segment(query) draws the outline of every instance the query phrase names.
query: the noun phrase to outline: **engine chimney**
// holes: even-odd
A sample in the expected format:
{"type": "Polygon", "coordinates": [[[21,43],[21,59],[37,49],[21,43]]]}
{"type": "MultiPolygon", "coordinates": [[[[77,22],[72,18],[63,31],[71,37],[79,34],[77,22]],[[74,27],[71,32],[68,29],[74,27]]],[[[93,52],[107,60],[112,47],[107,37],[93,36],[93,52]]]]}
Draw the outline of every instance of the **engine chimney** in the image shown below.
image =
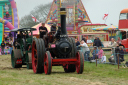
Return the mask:
{"type": "Polygon", "coordinates": [[[66,8],[60,8],[60,12],[61,20],[61,31],[62,35],[67,35],[66,22],[66,8]]]}

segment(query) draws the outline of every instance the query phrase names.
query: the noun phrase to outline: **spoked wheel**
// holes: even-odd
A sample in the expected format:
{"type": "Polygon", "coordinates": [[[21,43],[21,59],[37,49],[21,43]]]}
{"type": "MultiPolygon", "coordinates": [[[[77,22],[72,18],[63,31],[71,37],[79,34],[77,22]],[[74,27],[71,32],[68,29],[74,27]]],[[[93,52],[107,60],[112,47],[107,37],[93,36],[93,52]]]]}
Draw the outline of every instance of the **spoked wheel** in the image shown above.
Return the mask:
{"type": "Polygon", "coordinates": [[[64,71],[67,73],[71,72],[75,72],[76,70],[76,68],[74,64],[72,64],[64,66],[64,71]]]}
{"type": "Polygon", "coordinates": [[[40,39],[36,39],[36,37],[33,41],[32,48],[32,62],[33,72],[36,73],[43,73],[43,66],[42,63],[43,65],[43,61],[42,50],[43,52],[41,45],[42,47],[40,39]]]}
{"type": "Polygon", "coordinates": [[[22,64],[16,64],[17,59],[15,58],[14,51],[12,49],[11,58],[11,63],[13,68],[21,68],[22,66],[22,64]]]}
{"type": "Polygon", "coordinates": [[[51,74],[52,66],[52,60],[51,55],[49,51],[46,51],[44,58],[44,70],[45,74],[51,74]]]}
{"type": "Polygon", "coordinates": [[[78,51],[76,55],[77,59],[76,70],[78,74],[82,74],[84,69],[84,57],[82,52],[80,51],[78,51]]]}

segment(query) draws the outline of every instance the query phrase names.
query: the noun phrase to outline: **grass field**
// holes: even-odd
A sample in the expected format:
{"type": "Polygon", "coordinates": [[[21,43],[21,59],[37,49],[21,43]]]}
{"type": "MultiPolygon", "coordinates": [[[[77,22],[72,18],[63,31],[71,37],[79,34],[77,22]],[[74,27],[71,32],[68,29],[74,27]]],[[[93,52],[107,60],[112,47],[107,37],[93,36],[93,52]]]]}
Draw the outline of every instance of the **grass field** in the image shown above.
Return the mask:
{"type": "MultiPolygon", "coordinates": [[[[25,66],[23,68],[13,69],[11,66],[11,59],[10,55],[2,55],[4,56],[0,56],[0,85],[128,85],[128,68],[123,68],[121,65],[119,70],[118,71],[117,65],[103,64],[98,64],[97,68],[95,64],[96,63],[92,63],[86,62],[85,61],[84,70],[83,74],[71,73],[65,73],[62,67],[61,66],[57,67],[53,67],[52,69],[52,73],[51,75],[39,74],[34,74],[31,68],[31,70],[26,69],[25,66]]],[[[108,56],[110,55],[109,53],[108,56]]]]}

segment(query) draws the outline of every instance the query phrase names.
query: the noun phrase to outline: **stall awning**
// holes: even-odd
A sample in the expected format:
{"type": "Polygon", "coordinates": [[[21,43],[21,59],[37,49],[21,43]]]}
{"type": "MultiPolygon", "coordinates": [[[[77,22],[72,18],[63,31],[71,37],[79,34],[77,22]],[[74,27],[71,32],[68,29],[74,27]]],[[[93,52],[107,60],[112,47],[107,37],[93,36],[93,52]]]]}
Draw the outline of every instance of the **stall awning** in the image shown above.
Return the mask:
{"type": "Polygon", "coordinates": [[[106,26],[94,28],[92,28],[92,30],[101,31],[107,31],[118,30],[118,26],[112,25],[108,26],[106,26]]]}

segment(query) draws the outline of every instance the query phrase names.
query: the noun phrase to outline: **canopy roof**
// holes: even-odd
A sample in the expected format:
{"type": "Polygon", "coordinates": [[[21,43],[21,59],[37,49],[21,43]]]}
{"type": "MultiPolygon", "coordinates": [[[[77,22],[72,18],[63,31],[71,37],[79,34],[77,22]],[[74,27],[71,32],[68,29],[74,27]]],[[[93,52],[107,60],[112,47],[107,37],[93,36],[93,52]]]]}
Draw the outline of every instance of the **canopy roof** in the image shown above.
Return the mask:
{"type": "Polygon", "coordinates": [[[35,31],[37,29],[33,28],[21,28],[17,29],[12,29],[11,32],[15,32],[22,31],[35,31]]]}

